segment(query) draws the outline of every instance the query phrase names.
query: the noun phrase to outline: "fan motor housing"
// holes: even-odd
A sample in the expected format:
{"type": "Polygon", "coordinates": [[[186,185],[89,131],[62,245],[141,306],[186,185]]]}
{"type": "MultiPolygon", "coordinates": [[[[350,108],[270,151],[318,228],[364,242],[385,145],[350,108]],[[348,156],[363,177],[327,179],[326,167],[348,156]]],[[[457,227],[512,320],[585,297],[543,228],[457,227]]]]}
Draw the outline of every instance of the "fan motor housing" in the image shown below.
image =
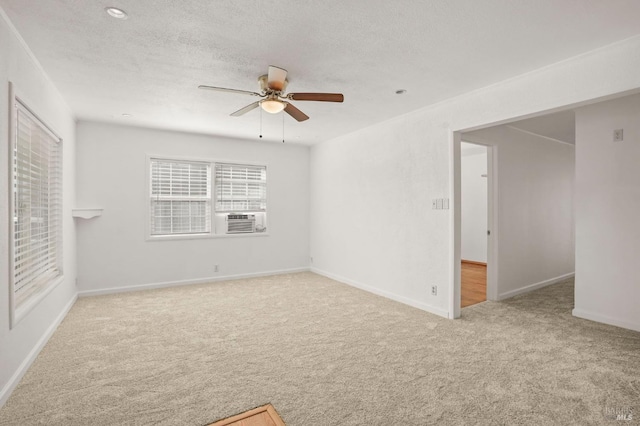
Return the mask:
{"type": "Polygon", "coordinates": [[[261,91],[267,93],[271,91],[272,92],[278,92],[282,93],[285,92],[288,82],[289,81],[285,79],[282,90],[278,91],[274,91],[268,87],[268,75],[263,75],[258,78],[258,79],[260,86],[261,91]]]}

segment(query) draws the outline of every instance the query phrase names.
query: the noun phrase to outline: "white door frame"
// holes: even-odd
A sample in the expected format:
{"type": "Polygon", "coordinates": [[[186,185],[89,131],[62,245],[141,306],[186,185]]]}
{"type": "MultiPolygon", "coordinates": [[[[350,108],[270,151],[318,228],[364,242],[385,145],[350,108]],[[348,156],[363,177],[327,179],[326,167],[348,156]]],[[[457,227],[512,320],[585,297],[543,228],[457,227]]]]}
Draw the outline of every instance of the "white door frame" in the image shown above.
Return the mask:
{"type": "MultiPolygon", "coordinates": [[[[449,139],[450,165],[450,259],[450,287],[448,305],[449,318],[459,318],[461,311],[461,150],[462,132],[452,131],[449,139]]],[[[487,300],[498,300],[498,211],[498,147],[494,145],[485,145],[487,149],[487,194],[488,198],[487,207],[487,220],[490,233],[487,237],[487,300]]]]}
{"type": "Polygon", "coordinates": [[[487,145],[487,173],[488,177],[487,186],[487,225],[490,233],[487,237],[487,289],[486,296],[488,300],[498,300],[499,291],[498,290],[498,260],[499,211],[498,170],[498,147],[494,145],[487,145]]]}
{"type": "Polygon", "coordinates": [[[461,132],[449,132],[450,184],[449,193],[450,201],[449,219],[450,227],[450,250],[449,254],[450,260],[449,287],[448,298],[448,318],[453,319],[460,317],[461,293],[461,199],[461,132]]]}

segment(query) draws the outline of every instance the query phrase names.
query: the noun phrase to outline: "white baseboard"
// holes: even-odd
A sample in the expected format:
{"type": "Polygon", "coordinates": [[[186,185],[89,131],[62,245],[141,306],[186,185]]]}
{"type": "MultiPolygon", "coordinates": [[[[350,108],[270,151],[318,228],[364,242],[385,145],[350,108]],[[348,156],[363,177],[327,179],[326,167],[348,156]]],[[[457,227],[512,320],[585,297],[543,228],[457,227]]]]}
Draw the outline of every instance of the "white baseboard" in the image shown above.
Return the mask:
{"type": "Polygon", "coordinates": [[[628,321],[610,317],[596,313],[591,312],[575,308],[572,311],[572,315],[576,317],[593,321],[606,324],[636,331],[640,331],[640,324],[628,321]]]}
{"type": "Polygon", "coordinates": [[[553,278],[519,288],[519,289],[512,290],[499,294],[497,300],[502,300],[510,298],[515,296],[533,291],[541,288],[561,282],[575,276],[575,271],[570,273],[566,274],[553,278]]]}
{"type": "Polygon", "coordinates": [[[186,280],[173,281],[156,283],[131,285],[127,286],[93,290],[80,291],[78,294],[79,297],[85,297],[102,295],[119,293],[154,289],[179,286],[201,284],[223,281],[278,275],[290,273],[305,272],[309,271],[308,267],[297,268],[269,271],[254,273],[220,276],[186,280]]]}
{"type": "Polygon", "coordinates": [[[313,267],[309,269],[315,273],[365,291],[405,304],[422,310],[442,317],[448,318],[448,311],[402,296],[383,290],[346,278],[313,267]]]}
{"type": "Polygon", "coordinates": [[[20,365],[0,392],[0,408],[4,405],[9,398],[11,394],[31,365],[35,360],[48,341],[74,304],[79,297],[76,293],[55,319],[20,365]]]}

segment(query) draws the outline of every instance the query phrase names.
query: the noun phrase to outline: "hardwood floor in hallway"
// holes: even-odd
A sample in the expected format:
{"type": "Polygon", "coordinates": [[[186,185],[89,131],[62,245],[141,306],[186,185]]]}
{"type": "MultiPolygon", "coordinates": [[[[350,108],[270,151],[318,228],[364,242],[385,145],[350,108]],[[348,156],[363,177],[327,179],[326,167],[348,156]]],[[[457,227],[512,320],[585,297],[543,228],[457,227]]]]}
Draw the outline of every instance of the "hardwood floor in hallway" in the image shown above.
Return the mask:
{"type": "Polygon", "coordinates": [[[486,264],[481,264],[463,260],[461,263],[461,306],[462,308],[482,302],[486,300],[486,288],[487,276],[486,271],[487,269],[486,264]]]}

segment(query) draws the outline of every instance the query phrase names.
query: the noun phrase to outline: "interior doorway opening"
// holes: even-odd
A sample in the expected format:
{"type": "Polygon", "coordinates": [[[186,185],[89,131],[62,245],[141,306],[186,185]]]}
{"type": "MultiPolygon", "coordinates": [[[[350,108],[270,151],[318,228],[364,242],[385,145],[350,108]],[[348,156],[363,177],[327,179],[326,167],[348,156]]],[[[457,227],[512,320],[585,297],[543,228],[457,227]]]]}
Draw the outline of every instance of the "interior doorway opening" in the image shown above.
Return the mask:
{"type": "Polygon", "coordinates": [[[488,213],[489,204],[488,165],[488,148],[482,145],[469,143],[462,140],[461,145],[461,250],[461,309],[487,300],[487,277],[489,221],[488,213]]]}

